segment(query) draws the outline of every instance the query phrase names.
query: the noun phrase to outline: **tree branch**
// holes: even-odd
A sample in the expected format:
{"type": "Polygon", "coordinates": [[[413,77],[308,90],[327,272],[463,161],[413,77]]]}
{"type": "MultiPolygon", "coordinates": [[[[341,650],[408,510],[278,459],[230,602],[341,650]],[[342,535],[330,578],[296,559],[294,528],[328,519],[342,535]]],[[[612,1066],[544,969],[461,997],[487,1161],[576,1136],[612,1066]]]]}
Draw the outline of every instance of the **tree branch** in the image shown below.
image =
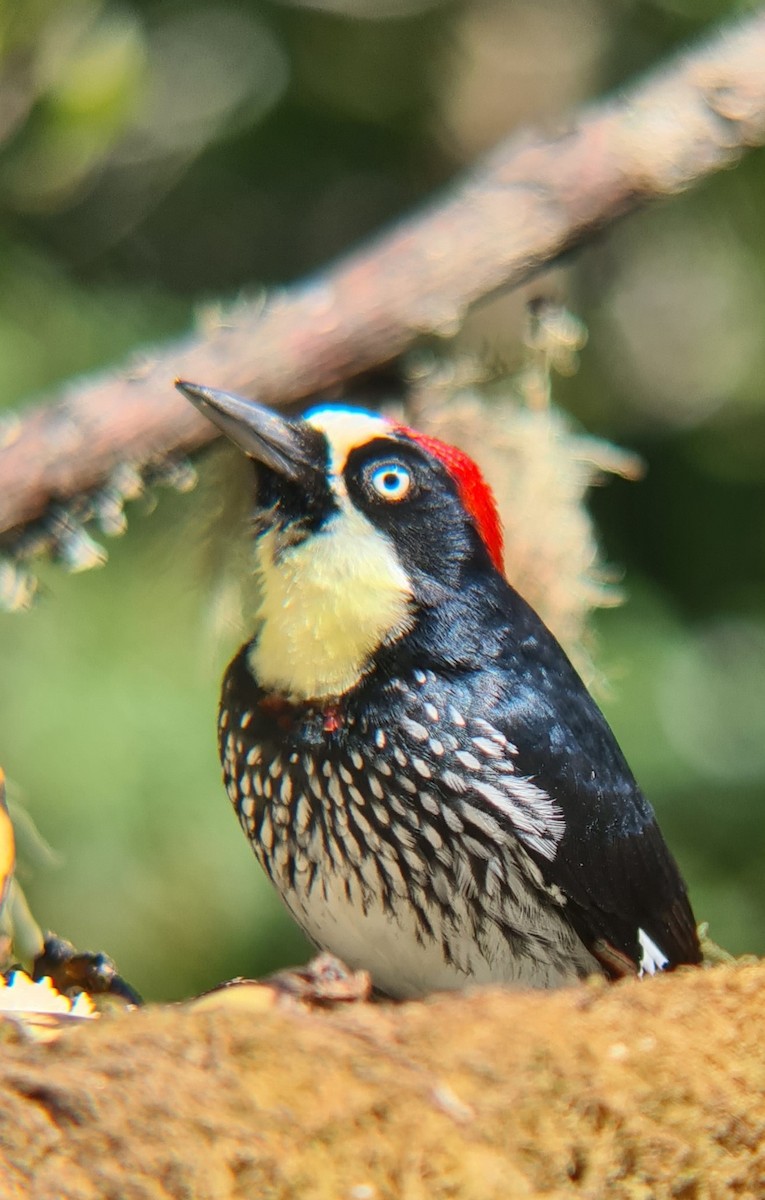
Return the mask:
{"type": "Polygon", "coordinates": [[[51,501],[67,499],[103,483],[117,465],[193,449],[211,439],[215,431],[170,386],[177,375],[252,395],[278,406],[319,392],[404,352],[421,333],[452,334],[471,305],[501,289],[518,286],[593,232],[649,200],[679,192],[709,174],[732,164],[744,148],[765,143],[765,14],[762,10],[716,35],[620,95],[584,109],[565,131],[548,139],[524,132],[506,141],[461,180],[422,210],[312,279],[269,297],[267,305],[242,304],[213,332],[172,343],[126,370],[72,383],[54,403],[36,408],[0,427],[0,535],[41,516],[51,501]]]}

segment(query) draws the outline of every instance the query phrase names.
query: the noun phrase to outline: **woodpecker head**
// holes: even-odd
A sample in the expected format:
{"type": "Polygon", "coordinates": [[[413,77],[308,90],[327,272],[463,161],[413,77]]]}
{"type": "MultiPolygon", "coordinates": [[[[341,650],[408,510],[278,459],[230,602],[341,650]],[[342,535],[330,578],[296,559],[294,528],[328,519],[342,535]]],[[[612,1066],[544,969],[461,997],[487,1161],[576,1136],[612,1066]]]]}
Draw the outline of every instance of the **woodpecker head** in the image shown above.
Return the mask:
{"type": "Polygon", "coordinates": [[[502,532],[494,498],[475,463],[459,450],[381,416],[361,410],[337,406],[314,408],[302,418],[287,418],[249,400],[179,380],[177,387],[257,465],[255,552],[260,585],[259,631],[250,650],[250,665],[260,686],[296,700],[324,700],[343,695],[360,680],[377,649],[405,635],[415,624],[419,612],[461,589],[466,572],[502,573],[502,532]]]}

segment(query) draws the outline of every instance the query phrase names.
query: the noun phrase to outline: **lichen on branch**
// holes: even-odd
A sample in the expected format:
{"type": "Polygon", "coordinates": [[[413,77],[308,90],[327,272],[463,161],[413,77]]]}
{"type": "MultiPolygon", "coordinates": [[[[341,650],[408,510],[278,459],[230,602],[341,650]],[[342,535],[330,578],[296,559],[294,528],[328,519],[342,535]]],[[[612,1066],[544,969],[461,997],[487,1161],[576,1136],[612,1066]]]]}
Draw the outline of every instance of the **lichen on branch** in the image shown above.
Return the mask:
{"type": "Polygon", "coordinates": [[[519,286],[601,228],[652,199],[671,195],[734,163],[745,149],[765,142],[765,13],[758,9],[623,91],[574,113],[565,133],[549,137],[523,131],[502,144],[428,205],[309,280],[256,302],[239,304],[199,333],[144,354],[126,369],[70,384],[50,403],[4,419],[0,428],[0,537],[42,516],[52,502],[60,503],[103,486],[122,464],[140,464],[197,448],[213,437],[213,428],[172,390],[176,375],[240,392],[278,406],[338,387],[355,376],[403,353],[423,334],[452,335],[471,305],[503,289],[519,286]]]}

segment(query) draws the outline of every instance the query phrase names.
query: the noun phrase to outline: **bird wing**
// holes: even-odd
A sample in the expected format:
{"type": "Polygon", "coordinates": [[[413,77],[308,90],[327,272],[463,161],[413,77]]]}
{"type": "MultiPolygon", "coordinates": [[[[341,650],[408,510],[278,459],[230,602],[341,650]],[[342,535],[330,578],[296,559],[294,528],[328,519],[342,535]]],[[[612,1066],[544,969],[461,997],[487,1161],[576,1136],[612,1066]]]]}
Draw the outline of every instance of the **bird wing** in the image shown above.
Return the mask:
{"type": "Polygon", "coordinates": [[[583,942],[614,976],[636,969],[646,972],[701,960],[696,928],[684,881],[661,833],[652,808],[640,790],[607,723],[561,649],[553,641],[556,655],[545,642],[532,670],[526,669],[521,656],[507,675],[502,703],[494,706],[492,718],[513,745],[515,775],[537,789],[555,808],[554,852],[518,828],[516,832],[540,870],[546,883],[564,895],[567,913],[583,942]]]}
{"type": "MultiPolygon", "coordinates": [[[[553,860],[542,859],[532,848],[528,849],[547,883],[556,886],[566,898],[567,915],[584,943],[612,975],[619,976],[635,969],[647,973],[685,963],[701,961],[696,926],[684,882],[652,813],[637,830],[615,830],[601,812],[612,800],[596,794],[577,798],[574,804],[570,793],[564,800],[569,819],[553,860]],[[578,820],[585,805],[593,814],[587,824],[578,820]]],[[[643,807],[636,798],[620,798],[619,803],[641,811],[643,807]]]]}
{"type": "Polygon", "coordinates": [[[651,806],[641,792],[608,725],[557,641],[528,606],[514,593],[512,624],[497,623],[494,634],[483,634],[447,675],[443,661],[431,677],[421,672],[418,703],[428,707],[425,693],[432,692],[431,715],[454,735],[452,750],[436,762],[441,792],[451,792],[454,803],[464,806],[466,788],[472,808],[490,815],[503,831],[519,840],[536,866],[551,897],[562,905],[582,941],[612,975],[698,962],[700,953],[695,923],[682,877],[660,831],[651,806]]]}

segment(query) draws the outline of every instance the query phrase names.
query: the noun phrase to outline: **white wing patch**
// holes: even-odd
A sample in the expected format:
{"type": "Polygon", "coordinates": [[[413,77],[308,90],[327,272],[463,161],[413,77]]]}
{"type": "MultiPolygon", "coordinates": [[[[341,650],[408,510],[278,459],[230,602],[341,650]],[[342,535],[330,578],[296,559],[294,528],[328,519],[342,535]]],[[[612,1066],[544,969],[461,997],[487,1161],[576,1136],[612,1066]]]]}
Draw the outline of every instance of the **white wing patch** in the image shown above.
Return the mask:
{"type": "Polygon", "coordinates": [[[504,776],[491,783],[481,780],[466,779],[464,790],[476,793],[492,808],[511,822],[517,834],[525,844],[549,860],[553,860],[566,826],[562,814],[552,798],[529,779],[518,776],[504,776]]]}
{"type": "Polygon", "coordinates": [[[638,937],[641,947],[640,975],[652,975],[665,969],[669,964],[669,960],[643,929],[638,929],[638,937]]]}

